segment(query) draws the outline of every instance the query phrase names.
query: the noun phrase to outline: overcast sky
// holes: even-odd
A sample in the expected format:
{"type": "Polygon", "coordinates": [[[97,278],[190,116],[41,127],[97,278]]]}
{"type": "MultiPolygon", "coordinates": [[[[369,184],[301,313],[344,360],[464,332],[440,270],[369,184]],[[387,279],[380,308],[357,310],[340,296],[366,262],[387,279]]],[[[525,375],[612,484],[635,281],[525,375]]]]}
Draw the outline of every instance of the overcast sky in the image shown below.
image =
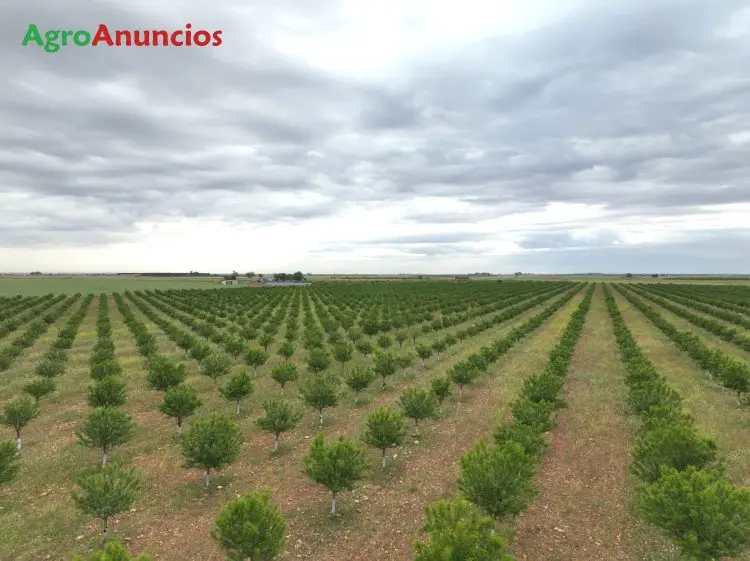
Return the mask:
{"type": "Polygon", "coordinates": [[[422,272],[750,272],[750,11],[745,0],[448,0],[204,1],[4,0],[0,17],[0,271],[199,271],[422,272]],[[223,30],[224,44],[216,48],[65,48],[55,54],[20,44],[30,22],[41,29],[95,29],[100,22],[119,29],[182,29],[188,21],[195,29],[223,30]]]}

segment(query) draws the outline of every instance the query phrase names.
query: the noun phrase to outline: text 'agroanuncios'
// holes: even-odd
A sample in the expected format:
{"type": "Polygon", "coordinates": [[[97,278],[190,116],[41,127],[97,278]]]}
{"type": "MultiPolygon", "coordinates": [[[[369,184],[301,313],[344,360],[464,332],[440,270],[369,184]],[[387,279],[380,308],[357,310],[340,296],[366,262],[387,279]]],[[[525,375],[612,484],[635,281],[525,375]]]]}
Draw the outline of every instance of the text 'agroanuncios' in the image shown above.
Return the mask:
{"type": "Polygon", "coordinates": [[[192,24],[187,23],[183,29],[170,31],[152,29],[126,30],[120,29],[110,30],[106,24],[100,24],[93,33],[87,30],[68,30],[54,29],[41,33],[36,25],[30,23],[21,44],[25,47],[32,43],[42,47],[45,52],[52,53],[58,52],[63,47],[72,46],[85,47],[89,46],[126,47],[218,47],[223,43],[222,30],[208,31],[204,29],[192,30],[192,24]]]}

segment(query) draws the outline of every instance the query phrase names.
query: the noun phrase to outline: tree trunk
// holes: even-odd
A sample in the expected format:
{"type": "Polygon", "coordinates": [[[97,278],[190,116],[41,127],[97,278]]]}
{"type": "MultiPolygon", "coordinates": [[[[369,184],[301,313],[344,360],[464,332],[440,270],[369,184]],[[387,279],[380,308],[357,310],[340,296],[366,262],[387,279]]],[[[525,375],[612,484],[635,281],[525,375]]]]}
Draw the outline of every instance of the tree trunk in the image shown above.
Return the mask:
{"type": "Polygon", "coordinates": [[[177,433],[179,437],[181,434],[182,424],[182,420],[179,416],[177,419],[177,433]]]}
{"type": "Polygon", "coordinates": [[[336,514],[336,493],[332,493],[332,498],[331,515],[336,514]]]}
{"type": "Polygon", "coordinates": [[[17,452],[19,452],[19,454],[22,449],[22,439],[19,435],[17,438],[17,452]]]}
{"type": "Polygon", "coordinates": [[[240,414],[240,401],[238,398],[236,405],[236,413],[238,417],[240,414]]]}
{"type": "Polygon", "coordinates": [[[415,419],[415,436],[418,437],[420,436],[420,433],[418,421],[419,420],[415,419]]]}
{"type": "Polygon", "coordinates": [[[106,541],[108,537],[108,518],[105,517],[103,520],[103,527],[100,542],[103,545],[106,541]]]}
{"type": "Polygon", "coordinates": [[[285,392],[284,389],[284,385],[281,385],[281,392],[283,396],[285,392]]]}
{"type": "Polygon", "coordinates": [[[319,423],[322,428],[323,422],[323,409],[320,409],[319,412],[319,423]]]}
{"type": "Polygon", "coordinates": [[[207,469],[204,475],[204,486],[207,490],[210,486],[211,480],[210,469],[211,468],[207,469]]]}
{"type": "Polygon", "coordinates": [[[274,447],[274,451],[275,453],[278,449],[279,441],[279,434],[277,433],[275,434],[274,447]]]}
{"type": "Polygon", "coordinates": [[[382,451],[381,462],[381,469],[384,470],[386,466],[386,449],[383,449],[382,451]]]}
{"type": "Polygon", "coordinates": [[[108,459],[108,449],[105,447],[103,451],[101,462],[101,466],[104,467],[107,465],[108,459]]]}
{"type": "Polygon", "coordinates": [[[386,377],[383,377],[382,380],[382,389],[385,389],[386,387],[386,377]]]}

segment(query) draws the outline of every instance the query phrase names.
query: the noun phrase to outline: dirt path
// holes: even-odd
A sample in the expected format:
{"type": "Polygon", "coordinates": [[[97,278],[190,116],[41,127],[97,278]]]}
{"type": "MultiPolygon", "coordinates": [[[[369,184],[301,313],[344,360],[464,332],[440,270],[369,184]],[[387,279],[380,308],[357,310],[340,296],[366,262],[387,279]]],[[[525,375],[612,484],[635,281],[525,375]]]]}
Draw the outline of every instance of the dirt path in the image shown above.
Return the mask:
{"type": "Polygon", "coordinates": [[[599,560],[604,561],[634,560],[638,558],[626,536],[636,524],[629,512],[631,487],[628,478],[633,427],[625,408],[624,368],[617,356],[613,331],[600,286],[596,291],[581,337],[576,347],[563,397],[568,405],[557,415],[557,425],[550,435],[548,451],[535,483],[540,495],[518,519],[513,549],[518,558],[539,561],[599,560]]]}

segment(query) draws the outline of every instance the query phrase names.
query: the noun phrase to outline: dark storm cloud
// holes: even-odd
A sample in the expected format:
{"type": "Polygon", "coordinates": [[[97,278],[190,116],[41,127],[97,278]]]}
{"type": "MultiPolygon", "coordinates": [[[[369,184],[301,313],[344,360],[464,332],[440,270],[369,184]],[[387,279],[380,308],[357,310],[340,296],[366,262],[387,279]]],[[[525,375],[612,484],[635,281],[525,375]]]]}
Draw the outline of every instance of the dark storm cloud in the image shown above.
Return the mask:
{"type": "MultiPolygon", "coordinates": [[[[0,64],[5,69],[0,88],[0,204],[24,217],[2,224],[0,247],[22,247],[39,243],[98,244],[136,232],[137,222],[184,217],[219,218],[231,223],[297,221],[334,216],[349,203],[374,201],[396,205],[420,195],[467,202],[471,208],[447,212],[413,211],[405,217],[411,222],[469,224],[518,212],[538,211],[552,201],[604,205],[605,219],[677,215],[718,204],[750,202],[748,143],[731,137],[750,130],[749,18],[739,36],[723,32],[746,5],[746,0],[692,0],[588,2],[562,20],[527,34],[498,36],[456,50],[449,56],[414,63],[397,86],[385,80],[366,83],[320,71],[276,47],[272,35],[291,15],[324,32],[339,25],[336,2],[313,8],[290,0],[268,4],[183,2],[170,5],[40,0],[9,0],[0,19],[0,64]],[[187,22],[210,29],[223,29],[225,45],[217,49],[147,49],[67,48],[53,54],[19,44],[29,22],[44,28],[94,29],[101,22],[120,28],[181,28],[187,22]],[[265,195],[317,193],[322,200],[294,204],[265,195]],[[50,197],[67,197],[63,215],[50,215],[50,197]],[[12,197],[30,195],[21,203],[12,197]]],[[[530,253],[522,258],[563,266],[556,256],[583,243],[591,259],[638,258],[629,248],[599,249],[616,238],[583,241],[565,233],[572,223],[525,235],[522,247],[555,249],[556,253],[530,253]]],[[[467,232],[378,238],[369,243],[422,255],[458,254],[485,236],[467,232]]],[[[716,264],[715,240],[702,240],[689,258],[716,264]]],[[[654,248],[655,261],[670,249],[654,248]]],[[[689,257],[675,246],[676,260],[689,257]]]]}

